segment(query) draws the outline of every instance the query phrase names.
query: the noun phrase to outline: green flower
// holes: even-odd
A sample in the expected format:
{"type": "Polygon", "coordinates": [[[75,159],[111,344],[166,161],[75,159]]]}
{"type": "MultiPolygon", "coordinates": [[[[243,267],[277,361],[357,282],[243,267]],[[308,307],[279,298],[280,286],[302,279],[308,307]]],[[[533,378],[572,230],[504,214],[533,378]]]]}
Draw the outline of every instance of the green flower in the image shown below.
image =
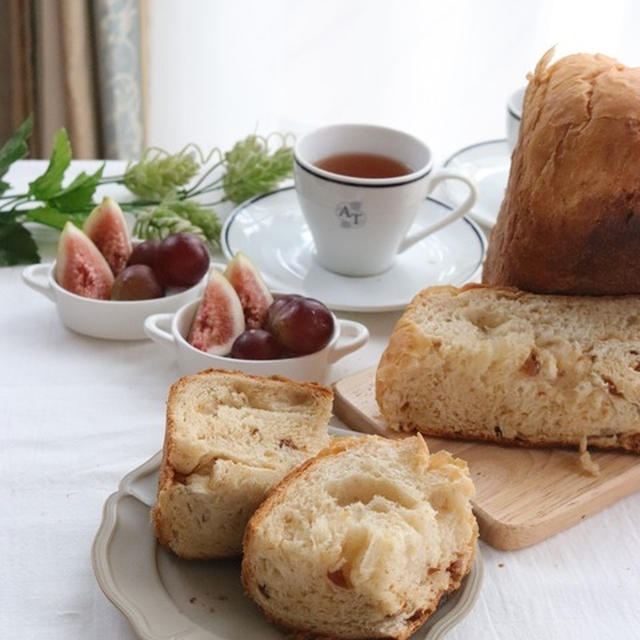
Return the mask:
{"type": "Polygon", "coordinates": [[[124,184],[132,192],[144,200],[161,200],[185,185],[196,176],[201,167],[191,154],[182,154],[157,155],[149,159],[145,156],[138,162],[127,168],[124,178],[124,184]]]}
{"type": "Polygon", "coordinates": [[[235,144],[233,148],[225,154],[225,173],[223,179],[223,188],[227,199],[235,203],[240,203],[256,195],[270,191],[277,187],[280,182],[291,175],[293,166],[292,159],[292,148],[283,144],[272,153],[269,152],[267,139],[255,135],[251,135],[235,144]]]}
{"type": "Polygon", "coordinates": [[[218,216],[213,209],[201,206],[197,202],[186,200],[180,200],[173,196],[166,199],[155,207],[149,208],[138,213],[133,232],[139,237],[143,238],[162,239],[173,233],[184,232],[192,233],[210,244],[218,245],[221,226],[218,216]]]}

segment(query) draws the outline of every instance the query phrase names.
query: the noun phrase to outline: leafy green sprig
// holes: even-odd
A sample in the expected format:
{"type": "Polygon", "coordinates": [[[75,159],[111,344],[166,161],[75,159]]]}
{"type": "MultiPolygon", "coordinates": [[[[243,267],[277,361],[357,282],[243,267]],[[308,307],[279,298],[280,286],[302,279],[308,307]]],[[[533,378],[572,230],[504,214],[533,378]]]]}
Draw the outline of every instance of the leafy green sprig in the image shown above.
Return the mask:
{"type": "Polygon", "coordinates": [[[205,156],[197,145],[191,144],[173,155],[156,148],[149,148],[137,162],[130,163],[122,175],[104,176],[104,163],[92,174],[81,173],[64,187],[64,177],[72,159],[71,146],[65,130],[61,128],[56,134],[48,167],[43,174],[30,183],[26,194],[5,194],[11,186],[2,179],[13,163],[27,155],[27,142],[32,130],[32,121],[30,117],[0,149],[0,266],[36,262],[40,260],[37,247],[26,224],[34,221],[60,230],[69,219],[80,226],[95,206],[94,195],[99,186],[123,184],[135,198],[120,203],[123,209],[135,217],[134,234],[141,238],[161,238],[178,231],[192,232],[213,245],[218,244],[221,225],[215,207],[224,202],[238,203],[274,188],[292,174],[292,156],[289,136],[273,135],[267,138],[251,135],[236,143],[226,154],[215,148],[205,156]]]}
{"type": "Polygon", "coordinates": [[[206,241],[219,237],[221,227],[218,217],[211,214],[211,210],[192,200],[180,199],[174,195],[170,195],[158,205],[138,212],[133,232],[135,236],[153,239],[162,239],[168,235],[179,232],[191,232],[206,241]]]}

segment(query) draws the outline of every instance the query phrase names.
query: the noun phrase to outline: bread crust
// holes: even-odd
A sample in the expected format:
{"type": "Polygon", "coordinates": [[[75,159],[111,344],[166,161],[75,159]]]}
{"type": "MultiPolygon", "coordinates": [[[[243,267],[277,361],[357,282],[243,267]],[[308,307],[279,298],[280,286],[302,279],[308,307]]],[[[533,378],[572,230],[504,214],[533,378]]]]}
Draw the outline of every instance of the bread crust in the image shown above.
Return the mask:
{"type": "MultiPolygon", "coordinates": [[[[172,402],[197,378],[216,374],[261,382],[265,380],[271,380],[289,383],[307,391],[314,397],[332,401],[333,397],[332,390],[316,383],[294,381],[283,376],[275,375],[266,378],[245,373],[241,371],[233,371],[210,368],[189,376],[184,376],[172,384],[169,391],[166,404],[166,424],[163,448],[163,452],[158,481],[158,496],[169,491],[178,484],[179,474],[171,463],[175,445],[175,437],[177,426],[171,411],[172,402]]],[[[176,549],[174,545],[170,519],[163,510],[159,499],[150,511],[150,516],[159,543],[171,550],[182,558],[190,560],[207,559],[218,559],[241,556],[240,549],[235,553],[223,553],[217,554],[209,553],[205,556],[190,553],[182,549],[176,549]]]]}
{"type": "MultiPolygon", "coordinates": [[[[428,427],[422,427],[409,423],[399,423],[396,430],[408,433],[421,433],[426,436],[448,439],[469,441],[489,442],[505,446],[524,448],[569,448],[574,449],[578,445],[574,440],[556,439],[525,440],[517,437],[511,438],[496,435],[492,436],[487,432],[478,431],[470,427],[458,433],[445,429],[439,429],[428,427]]],[[[626,433],[604,438],[587,437],[587,444],[602,450],[612,450],[627,453],[635,453],[640,454],[640,433],[626,433]]]]}
{"type": "MultiPolygon", "coordinates": [[[[358,447],[363,438],[381,438],[378,436],[369,435],[360,437],[333,437],[331,445],[292,471],[270,492],[265,500],[254,513],[245,530],[243,541],[243,552],[245,559],[249,555],[248,550],[257,531],[274,506],[281,501],[290,484],[318,464],[325,458],[338,455],[349,449],[358,447]]],[[[433,600],[413,615],[401,633],[394,636],[376,636],[375,640],[407,640],[437,609],[443,598],[459,589],[463,579],[470,573],[475,559],[476,547],[475,537],[463,554],[459,555],[459,563],[453,563],[456,567],[450,567],[451,580],[448,589],[435,594],[433,600]]],[[[374,640],[371,635],[355,639],[351,636],[341,636],[338,632],[328,636],[291,626],[286,619],[261,608],[264,615],[275,625],[292,633],[291,638],[297,640],[374,640]]],[[[241,580],[246,593],[260,604],[254,596],[252,586],[255,581],[251,563],[247,560],[242,562],[241,580]]]]}
{"type": "Polygon", "coordinates": [[[578,54],[566,57],[549,66],[552,52],[547,52],[531,75],[525,94],[519,139],[513,153],[508,184],[484,263],[483,282],[496,285],[508,285],[532,292],[590,295],[612,295],[640,293],[640,189],[640,69],[626,67],[615,60],[601,55],[578,54]]]}
{"type": "MultiPolygon", "coordinates": [[[[640,300],[634,295],[610,297],[581,298],[570,296],[539,296],[510,287],[470,284],[459,288],[444,286],[432,287],[422,291],[414,298],[395,327],[388,346],[381,359],[376,374],[376,401],[390,428],[405,432],[418,432],[434,437],[491,442],[507,446],[534,447],[577,447],[583,435],[563,433],[560,428],[553,433],[542,433],[526,436],[521,433],[503,433],[499,422],[487,424],[489,411],[478,410],[473,412],[474,420],[463,420],[459,415],[452,417],[461,404],[470,402],[466,393],[456,388],[448,398],[448,405],[444,406],[439,398],[439,409],[435,420],[430,407],[423,420],[409,418],[397,398],[397,390],[410,382],[409,375],[429,376],[433,381],[444,382],[446,377],[459,375],[461,368],[470,365],[465,360],[465,354],[471,359],[473,346],[455,345],[459,349],[455,358],[442,354],[450,345],[445,336],[435,334],[425,319],[426,328],[419,326],[421,317],[426,316],[432,299],[465,296],[491,296],[510,301],[536,302],[542,305],[547,303],[586,304],[622,304],[626,301],[640,309],[640,300]],[[412,375],[404,373],[408,362],[412,368],[412,375]]],[[[628,414],[618,431],[611,428],[601,435],[585,431],[588,445],[603,450],[614,450],[640,454],[640,417],[630,421],[628,414]]],[[[538,384],[535,377],[522,376],[517,380],[509,380],[502,385],[512,385],[515,393],[516,385],[533,387],[538,384]]],[[[630,397],[624,400],[628,408],[638,404],[639,392],[636,386],[630,397]]],[[[490,365],[500,369],[501,364],[495,356],[490,365]]],[[[507,395],[510,387],[502,386],[500,391],[507,395]]],[[[567,409],[564,417],[572,419],[571,410],[567,409]]],[[[621,369],[628,366],[621,361],[617,366],[621,369]]],[[[561,420],[561,415],[556,407],[555,417],[561,420]]],[[[592,373],[583,374],[586,383],[592,373]]],[[[538,406],[542,408],[545,401],[543,397],[538,406]]],[[[609,394],[617,395],[615,387],[609,394]]],[[[640,371],[640,362],[634,370],[640,371]]],[[[609,427],[616,426],[611,419],[609,427]]],[[[528,419],[523,411],[522,420],[528,419]]],[[[595,424],[595,419],[590,417],[591,424],[595,424]]],[[[410,405],[414,397],[407,400],[410,405]]],[[[496,400],[492,397],[489,404],[496,400]]]]}

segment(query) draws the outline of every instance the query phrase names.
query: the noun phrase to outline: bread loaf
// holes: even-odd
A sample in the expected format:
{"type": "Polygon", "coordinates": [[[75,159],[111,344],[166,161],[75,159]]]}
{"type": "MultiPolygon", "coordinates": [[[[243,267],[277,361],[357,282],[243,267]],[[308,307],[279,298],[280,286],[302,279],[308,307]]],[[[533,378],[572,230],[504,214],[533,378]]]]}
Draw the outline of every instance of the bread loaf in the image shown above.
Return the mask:
{"type": "Polygon", "coordinates": [[[607,56],[580,54],[568,56],[549,66],[551,51],[543,57],[530,77],[524,100],[519,139],[513,153],[507,189],[492,235],[483,271],[483,283],[514,286],[530,292],[598,295],[640,293],[640,102],[640,68],[628,68],[607,56]]]}
{"type": "Polygon", "coordinates": [[[640,454],[640,297],[584,297],[535,295],[508,288],[468,285],[462,288],[436,287],[424,290],[412,301],[395,328],[378,367],[376,377],[376,396],[381,412],[391,428],[402,431],[416,430],[433,436],[488,440],[508,444],[541,445],[578,445],[583,441],[600,448],[629,450],[640,454]]]}
{"type": "Polygon", "coordinates": [[[167,404],[166,430],[157,501],[152,511],[152,518],[159,541],[181,557],[205,559],[240,555],[245,523],[268,492],[291,470],[326,446],[329,441],[327,426],[332,406],[332,390],[310,383],[301,383],[278,377],[261,378],[236,372],[208,370],[195,375],[182,378],[171,387],[167,404]]]}
{"type": "Polygon", "coordinates": [[[250,520],[245,533],[242,578],[246,590],[273,622],[302,634],[334,639],[405,639],[435,611],[442,596],[456,588],[471,569],[478,531],[469,500],[474,491],[466,464],[443,451],[430,455],[421,436],[392,440],[374,436],[335,439],[330,447],[291,473],[269,496],[250,520]]]}

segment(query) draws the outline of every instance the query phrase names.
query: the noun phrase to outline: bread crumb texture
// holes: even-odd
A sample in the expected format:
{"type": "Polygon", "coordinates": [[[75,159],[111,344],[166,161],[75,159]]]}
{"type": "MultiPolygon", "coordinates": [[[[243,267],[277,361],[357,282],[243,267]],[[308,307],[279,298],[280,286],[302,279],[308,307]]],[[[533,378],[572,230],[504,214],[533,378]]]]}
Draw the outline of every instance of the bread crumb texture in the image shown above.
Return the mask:
{"type": "Polygon", "coordinates": [[[579,445],[584,436],[589,444],[604,448],[622,448],[640,453],[640,297],[588,297],[537,295],[506,288],[469,285],[461,289],[438,287],[427,289],[416,296],[396,326],[376,372],[376,398],[382,413],[391,428],[447,437],[486,439],[506,443],[548,445],[579,445]]]}
{"type": "Polygon", "coordinates": [[[395,441],[374,436],[342,439],[292,473],[275,490],[250,520],[244,540],[243,581],[247,591],[273,621],[292,630],[333,638],[407,638],[436,608],[442,596],[458,587],[472,565],[478,528],[469,501],[475,491],[465,463],[444,451],[430,455],[421,435],[395,441]]]}
{"type": "Polygon", "coordinates": [[[332,391],[318,385],[295,382],[281,378],[259,378],[238,373],[210,370],[180,380],[171,387],[167,405],[167,426],[157,502],[151,513],[159,540],[184,558],[211,558],[239,555],[245,524],[266,495],[288,472],[325,447],[329,441],[327,427],[332,405],[332,391]]]}

